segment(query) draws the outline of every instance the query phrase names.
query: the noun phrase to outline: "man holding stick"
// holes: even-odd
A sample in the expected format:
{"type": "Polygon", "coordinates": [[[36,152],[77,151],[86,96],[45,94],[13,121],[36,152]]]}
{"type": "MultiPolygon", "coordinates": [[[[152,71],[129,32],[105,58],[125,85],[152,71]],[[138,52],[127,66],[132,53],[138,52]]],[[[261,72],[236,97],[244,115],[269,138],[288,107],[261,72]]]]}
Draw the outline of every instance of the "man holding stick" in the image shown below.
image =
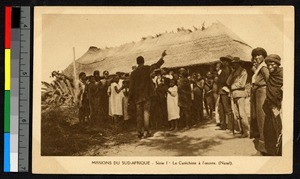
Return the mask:
{"type": "Polygon", "coordinates": [[[248,118],[246,113],[245,104],[245,99],[247,96],[245,89],[245,87],[248,75],[246,70],[240,66],[242,62],[239,57],[234,57],[231,63],[230,63],[232,67],[233,71],[229,78],[228,78],[231,94],[232,99],[233,97],[233,103],[236,113],[237,120],[240,121],[241,127],[241,131],[242,135],[241,138],[245,138],[249,137],[249,125],[248,118]]]}

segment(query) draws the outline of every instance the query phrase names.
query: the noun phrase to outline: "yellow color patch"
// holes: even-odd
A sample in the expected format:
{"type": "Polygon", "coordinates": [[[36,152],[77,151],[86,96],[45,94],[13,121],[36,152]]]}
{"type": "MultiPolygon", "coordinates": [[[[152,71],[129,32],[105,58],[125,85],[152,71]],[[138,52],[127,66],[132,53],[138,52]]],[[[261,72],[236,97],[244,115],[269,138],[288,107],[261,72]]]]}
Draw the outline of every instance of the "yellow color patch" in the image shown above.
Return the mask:
{"type": "Polygon", "coordinates": [[[10,80],[11,74],[11,50],[9,49],[5,49],[5,90],[10,90],[10,84],[11,78],[10,80]]]}

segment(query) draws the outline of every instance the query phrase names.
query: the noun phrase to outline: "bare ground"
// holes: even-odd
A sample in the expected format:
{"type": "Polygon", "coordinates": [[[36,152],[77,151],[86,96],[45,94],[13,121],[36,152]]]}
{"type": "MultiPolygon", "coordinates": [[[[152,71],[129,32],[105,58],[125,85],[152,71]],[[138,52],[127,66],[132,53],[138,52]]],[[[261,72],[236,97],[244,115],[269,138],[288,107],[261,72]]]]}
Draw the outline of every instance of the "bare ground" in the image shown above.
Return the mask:
{"type": "Polygon", "coordinates": [[[109,139],[104,143],[97,145],[93,145],[83,152],[77,153],[77,155],[92,156],[250,156],[256,153],[252,140],[248,138],[240,138],[238,134],[234,135],[228,131],[218,130],[218,128],[212,120],[194,125],[190,130],[180,130],[175,132],[169,131],[154,131],[153,136],[146,139],[138,139],[135,131],[118,134],[111,139],[109,139]],[[116,138],[122,138],[123,142],[116,144],[116,138]]]}

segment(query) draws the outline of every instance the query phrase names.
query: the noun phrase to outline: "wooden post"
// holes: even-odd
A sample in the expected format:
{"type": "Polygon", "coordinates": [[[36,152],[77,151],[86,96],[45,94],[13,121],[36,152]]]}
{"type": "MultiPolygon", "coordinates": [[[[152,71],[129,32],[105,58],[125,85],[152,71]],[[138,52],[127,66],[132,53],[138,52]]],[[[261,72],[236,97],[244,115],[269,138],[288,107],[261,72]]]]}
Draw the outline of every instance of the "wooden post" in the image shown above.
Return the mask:
{"type": "Polygon", "coordinates": [[[76,67],[76,63],[75,59],[76,61],[75,52],[75,47],[73,47],[73,58],[74,56],[73,65],[74,79],[74,84],[75,84],[77,80],[76,67]]]}
{"type": "Polygon", "coordinates": [[[77,95],[76,97],[77,93],[77,80],[76,67],[76,63],[75,59],[76,61],[75,52],[75,47],[73,47],[73,59],[74,57],[73,62],[73,70],[74,76],[73,80],[74,90],[73,95],[74,93],[73,100],[74,98],[74,103],[77,104],[77,95]]]}

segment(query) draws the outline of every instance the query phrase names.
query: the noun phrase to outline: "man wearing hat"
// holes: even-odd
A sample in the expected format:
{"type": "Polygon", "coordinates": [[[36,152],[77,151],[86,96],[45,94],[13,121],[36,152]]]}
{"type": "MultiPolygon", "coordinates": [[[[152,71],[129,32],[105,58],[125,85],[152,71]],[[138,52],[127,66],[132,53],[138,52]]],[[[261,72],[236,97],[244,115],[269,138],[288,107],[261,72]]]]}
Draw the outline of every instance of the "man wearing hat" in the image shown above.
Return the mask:
{"type": "Polygon", "coordinates": [[[224,57],[219,58],[223,65],[222,71],[218,77],[218,89],[220,97],[220,108],[222,108],[220,111],[220,116],[221,130],[232,129],[233,114],[232,111],[230,97],[228,96],[229,94],[229,89],[227,83],[226,83],[231,73],[231,69],[229,66],[229,64],[232,60],[232,56],[228,55],[224,57]]]}
{"type": "Polygon", "coordinates": [[[263,106],[263,109],[265,113],[265,123],[263,131],[265,140],[266,155],[281,155],[282,147],[282,129],[281,112],[281,108],[283,93],[282,89],[283,83],[283,70],[281,66],[281,57],[275,54],[270,54],[272,55],[267,56],[265,60],[270,74],[269,78],[267,82],[266,91],[266,99],[263,106]]]}
{"type": "Polygon", "coordinates": [[[248,118],[246,114],[245,103],[245,99],[247,96],[247,94],[245,90],[245,87],[248,75],[247,72],[241,65],[242,62],[239,57],[234,57],[231,63],[231,66],[233,70],[229,78],[228,79],[228,83],[230,87],[231,95],[233,99],[234,105],[233,107],[235,108],[236,114],[237,119],[240,121],[241,127],[242,138],[250,137],[249,136],[249,127],[248,118]]]}
{"type": "Polygon", "coordinates": [[[267,81],[269,77],[269,71],[265,63],[265,58],[267,57],[267,53],[266,50],[260,47],[256,47],[258,48],[253,49],[252,54],[251,52],[252,58],[253,66],[255,70],[253,75],[252,78],[251,101],[250,103],[251,107],[250,134],[250,138],[254,138],[254,142],[256,150],[258,151],[257,155],[261,155],[266,152],[265,145],[264,134],[263,130],[265,118],[265,114],[263,110],[263,105],[266,98],[266,89],[267,81]]]}

